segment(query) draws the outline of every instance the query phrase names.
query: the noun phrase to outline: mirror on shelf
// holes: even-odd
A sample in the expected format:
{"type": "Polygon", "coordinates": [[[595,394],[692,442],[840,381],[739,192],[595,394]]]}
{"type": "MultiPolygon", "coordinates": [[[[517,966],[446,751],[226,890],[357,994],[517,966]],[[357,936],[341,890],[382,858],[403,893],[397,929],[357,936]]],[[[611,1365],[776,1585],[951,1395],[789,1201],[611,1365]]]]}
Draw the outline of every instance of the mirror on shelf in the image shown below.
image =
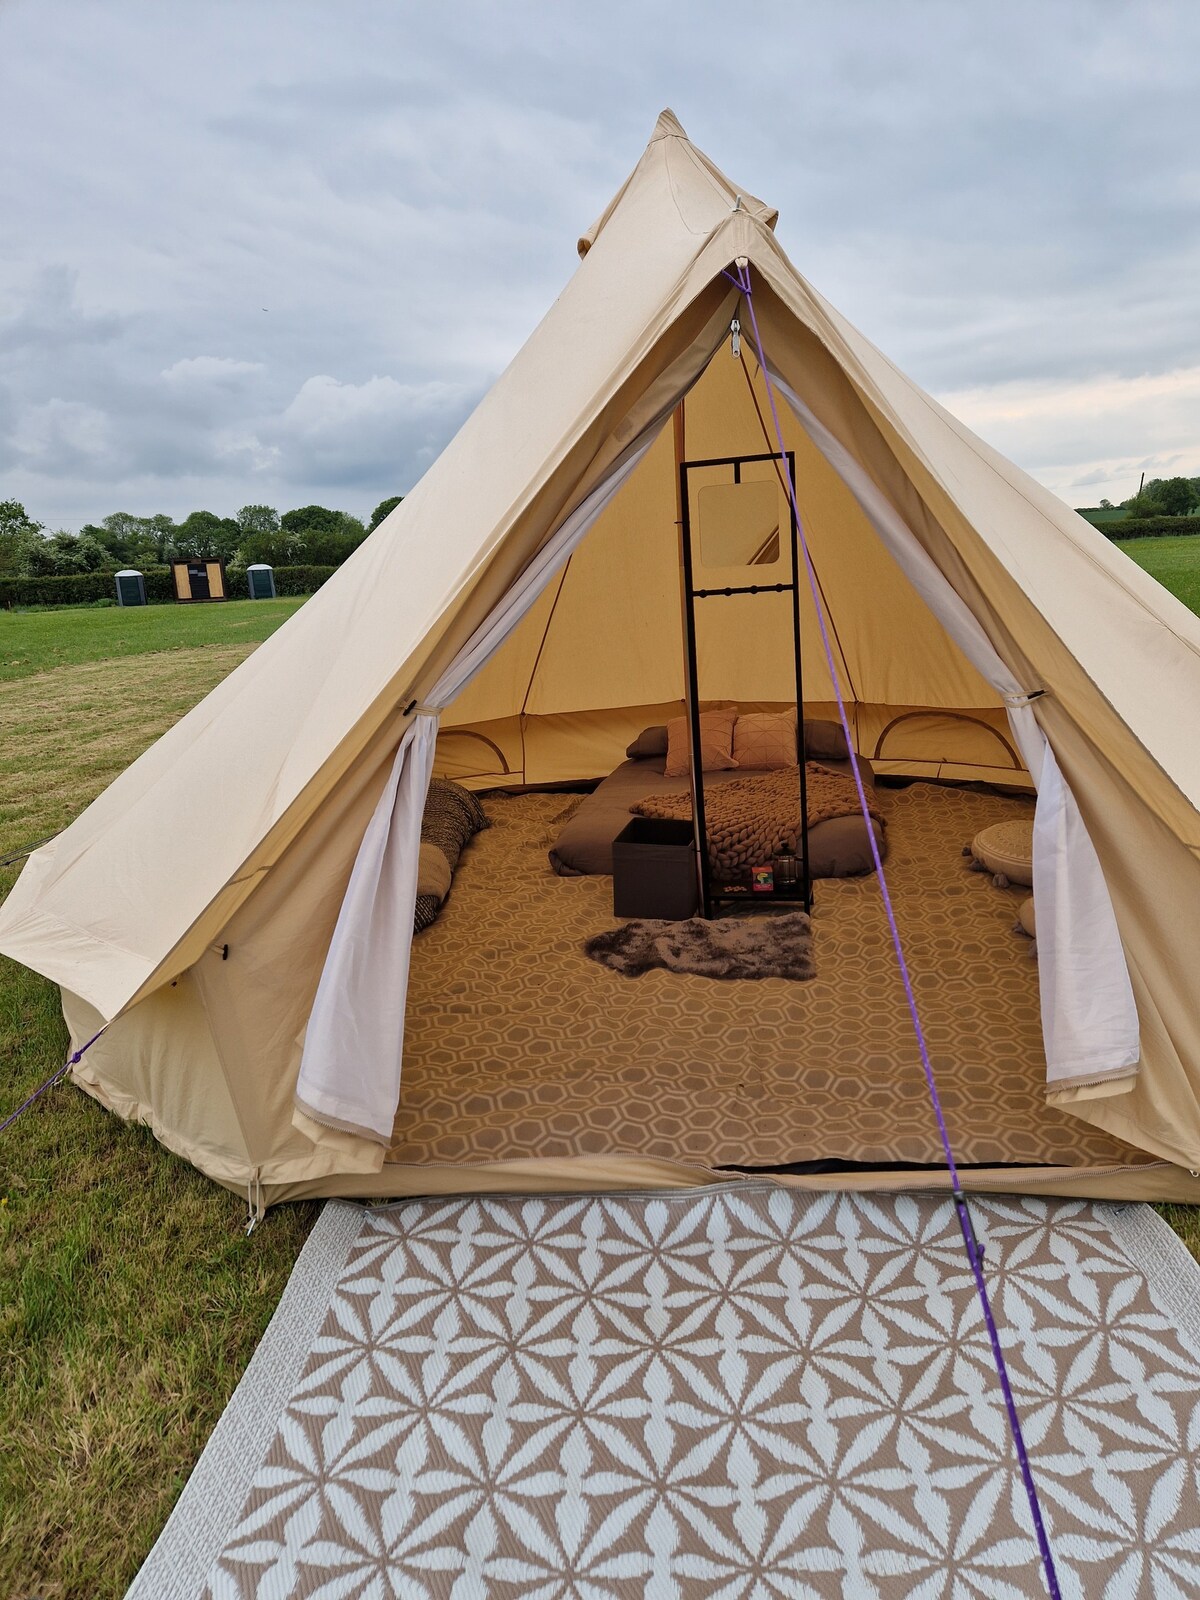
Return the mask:
{"type": "Polygon", "coordinates": [[[745,568],[775,566],[780,560],[780,498],[777,486],[773,481],[758,480],[712,485],[700,489],[697,498],[697,514],[701,560],[705,568],[745,568]]]}

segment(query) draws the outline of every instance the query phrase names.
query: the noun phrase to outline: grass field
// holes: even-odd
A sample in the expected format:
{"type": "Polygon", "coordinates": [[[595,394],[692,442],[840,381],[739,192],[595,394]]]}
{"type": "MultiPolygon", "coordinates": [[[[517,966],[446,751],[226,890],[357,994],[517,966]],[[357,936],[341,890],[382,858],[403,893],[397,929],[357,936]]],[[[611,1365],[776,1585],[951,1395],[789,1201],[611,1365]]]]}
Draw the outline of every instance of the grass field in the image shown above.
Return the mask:
{"type": "MultiPolygon", "coordinates": [[[[164,1151],[145,1130],[121,1123],[72,1087],[53,1090],[0,1140],[0,1600],[107,1600],[122,1595],[152,1543],[268,1320],[317,1209],[312,1205],[276,1207],[250,1240],[243,1238],[246,1205],[164,1151]]],[[[60,829],[137,755],[295,610],[298,600],[205,607],[0,615],[0,743],[0,858],[60,829]]],[[[68,1041],[51,985],[0,957],[0,1116],[63,1061],[68,1041]]],[[[1124,548],[1200,609],[1200,540],[1150,539],[1124,548]]],[[[1185,1207],[1163,1207],[1164,1215],[1200,1256],[1200,1219],[1185,1207]]],[[[0,870],[0,897],[16,879],[15,866],[0,870]]]]}
{"type": "Polygon", "coordinates": [[[27,613],[0,611],[0,682],[63,666],[135,657],[154,652],[223,645],[246,652],[266,638],[304,602],[300,598],[187,605],[158,605],[134,608],[91,608],[27,613]]]}
{"type": "MultiPolygon", "coordinates": [[[[121,1595],[147,1552],[274,1308],[316,1207],[278,1207],[249,1241],[243,1237],[246,1204],[166,1153],[145,1130],[120,1123],[82,1093],[58,1086],[0,1139],[0,1596],[63,1600],[102,1600],[121,1595]]],[[[62,828],[139,753],[295,610],[300,600],[183,608],[0,614],[0,675],[11,679],[0,690],[0,858],[62,828]]],[[[0,1113],[6,1114],[65,1058],[66,1035],[53,986],[0,957],[0,1113]]],[[[0,895],[7,893],[19,868],[0,869],[0,895]]]]}
{"type": "Polygon", "coordinates": [[[1188,536],[1143,538],[1117,542],[1115,546],[1166,587],[1195,612],[1200,615],[1200,536],[1188,536]]]}

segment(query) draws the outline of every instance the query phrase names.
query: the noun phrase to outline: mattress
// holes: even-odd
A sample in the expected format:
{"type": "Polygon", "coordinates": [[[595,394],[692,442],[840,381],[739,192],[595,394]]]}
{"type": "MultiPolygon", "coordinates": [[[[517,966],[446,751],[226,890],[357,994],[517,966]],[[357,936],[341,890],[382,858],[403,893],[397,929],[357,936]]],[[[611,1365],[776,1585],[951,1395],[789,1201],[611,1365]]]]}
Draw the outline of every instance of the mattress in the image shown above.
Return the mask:
{"type": "MultiPolygon", "coordinates": [[[[630,820],[630,806],[649,795],[681,792],[681,780],[664,776],[665,756],[623,762],[585,799],[564,826],[548,855],[555,873],[565,876],[612,874],[612,842],[630,820]]],[[[872,870],[873,861],[864,820],[859,814],[826,820],[809,829],[810,870],[813,878],[844,877],[872,870]]],[[[706,791],[731,779],[762,775],[757,769],[738,768],[704,773],[706,791]]],[[[851,762],[821,759],[822,767],[852,777],[851,762]]],[[[882,855],[886,854],[886,836],[881,822],[871,823],[882,855]]],[[[868,761],[858,758],[864,781],[873,787],[874,780],[868,761]]]]}

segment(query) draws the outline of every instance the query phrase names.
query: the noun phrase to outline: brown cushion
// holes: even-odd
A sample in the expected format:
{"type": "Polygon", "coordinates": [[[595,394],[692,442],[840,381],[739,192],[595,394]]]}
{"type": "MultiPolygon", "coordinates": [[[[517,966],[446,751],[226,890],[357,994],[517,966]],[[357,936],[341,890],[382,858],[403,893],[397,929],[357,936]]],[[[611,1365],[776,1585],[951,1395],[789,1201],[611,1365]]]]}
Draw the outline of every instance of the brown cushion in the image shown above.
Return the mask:
{"type": "Polygon", "coordinates": [[[818,719],[804,719],[804,734],[807,759],[824,760],[848,760],[850,754],[844,730],[840,722],[818,719]]]}
{"type": "MultiPolygon", "coordinates": [[[[736,768],[739,764],[732,754],[732,740],[738,712],[732,708],[704,711],[699,714],[702,771],[716,771],[736,768]]],[[[672,779],[690,775],[688,718],[678,716],[667,723],[668,744],[664,775],[672,779]]]]}
{"type": "Polygon", "coordinates": [[[734,728],[732,754],[738,767],[767,770],[797,766],[796,712],[793,708],[783,713],[752,713],[739,715],[734,728]]]}
{"type": "Polygon", "coordinates": [[[667,728],[665,724],[651,726],[644,729],[626,749],[627,759],[646,759],[666,755],[668,746],[667,728]]]}

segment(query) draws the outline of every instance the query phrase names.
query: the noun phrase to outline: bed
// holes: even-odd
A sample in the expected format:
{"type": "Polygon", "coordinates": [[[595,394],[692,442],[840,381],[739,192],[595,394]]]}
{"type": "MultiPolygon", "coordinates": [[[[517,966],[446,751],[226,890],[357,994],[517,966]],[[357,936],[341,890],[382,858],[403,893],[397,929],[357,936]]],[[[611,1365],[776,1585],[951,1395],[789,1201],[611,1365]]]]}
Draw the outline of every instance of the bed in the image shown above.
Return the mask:
{"type": "MultiPolygon", "coordinates": [[[[612,873],[612,842],[630,820],[632,805],[650,795],[679,794],[687,785],[677,778],[664,776],[665,756],[625,760],[587,796],[564,825],[548,855],[554,871],[563,877],[612,873]]],[[[809,829],[810,868],[813,878],[845,877],[872,870],[873,860],[862,815],[828,818],[809,829]]],[[[726,771],[707,771],[704,775],[706,793],[723,782],[766,774],[744,767],[726,771]]],[[[849,778],[853,775],[849,760],[822,757],[819,765],[849,778]]],[[[882,855],[886,854],[886,836],[882,822],[871,823],[882,855]]],[[[859,766],[866,784],[873,788],[874,780],[868,761],[859,756],[859,766]]]]}

